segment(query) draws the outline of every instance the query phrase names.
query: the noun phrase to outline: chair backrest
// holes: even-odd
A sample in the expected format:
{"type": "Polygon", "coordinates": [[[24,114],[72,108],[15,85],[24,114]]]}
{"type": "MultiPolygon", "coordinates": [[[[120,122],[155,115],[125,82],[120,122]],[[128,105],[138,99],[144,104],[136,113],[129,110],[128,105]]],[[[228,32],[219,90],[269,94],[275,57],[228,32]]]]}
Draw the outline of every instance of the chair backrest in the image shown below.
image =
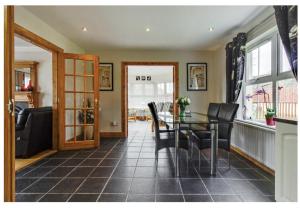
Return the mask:
{"type": "MultiPolygon", "coordinates": [[[[227,104],[223,103],[221,104],[220,105],[220,109],[218,115],[218,119],[222,121],[224,121],[233,122],[239,106],[239,104],[227,104]]],[[[231,131],[233,126],[233,124],[231,123],[229,124],[219,124],[219,138],[228,140],[229,144],[230,144],[231,131]]]]}
{"type": "Polygon", "coordinates": [[[215,118],[219,117],[218,116],[219,111],[220,107],[220,103],[209,103],[208,111],[207,113],[208,117],[215,118]]]}
{"type": "Polygon", "coordinates": [[[154,102],[150,102],[149,104],[148,102],[148,106],[151,113],[154,125],[154,127],[156,139],[160,139],[159,128],[159,123],[157,111],[156,104],[154,102]]]}

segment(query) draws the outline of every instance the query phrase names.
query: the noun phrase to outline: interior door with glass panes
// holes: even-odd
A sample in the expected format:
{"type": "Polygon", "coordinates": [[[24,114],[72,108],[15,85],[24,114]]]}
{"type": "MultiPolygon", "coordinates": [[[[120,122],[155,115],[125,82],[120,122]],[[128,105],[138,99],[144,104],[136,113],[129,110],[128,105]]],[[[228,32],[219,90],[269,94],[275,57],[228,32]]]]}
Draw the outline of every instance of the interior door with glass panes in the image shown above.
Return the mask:
{"type": "Polygon", "coordinates": [[[64,104],[63,111],[64,134],[63,140],[62,149],[73,149],[95,147],[99,145],[98,119],[98,108],[99,92],[98,88],[99,84],[98,71],[98,62],[99,64],[98,56],[90,55],[64,54],[64,81],[63,106],[64,104]]]}

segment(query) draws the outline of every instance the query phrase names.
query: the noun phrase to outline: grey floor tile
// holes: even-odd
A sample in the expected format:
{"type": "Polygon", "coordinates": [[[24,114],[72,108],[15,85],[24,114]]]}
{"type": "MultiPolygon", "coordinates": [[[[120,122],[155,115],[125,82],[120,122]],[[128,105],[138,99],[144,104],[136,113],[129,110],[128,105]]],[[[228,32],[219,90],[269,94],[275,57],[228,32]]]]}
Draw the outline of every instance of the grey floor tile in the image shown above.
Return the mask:
{"type": "Polygon", "coordinates": [[[102,193],[98,201],[101,202],[125,202],[126,200],[127,194],[107,194],[103,193],[103,195],[102,193]]]}

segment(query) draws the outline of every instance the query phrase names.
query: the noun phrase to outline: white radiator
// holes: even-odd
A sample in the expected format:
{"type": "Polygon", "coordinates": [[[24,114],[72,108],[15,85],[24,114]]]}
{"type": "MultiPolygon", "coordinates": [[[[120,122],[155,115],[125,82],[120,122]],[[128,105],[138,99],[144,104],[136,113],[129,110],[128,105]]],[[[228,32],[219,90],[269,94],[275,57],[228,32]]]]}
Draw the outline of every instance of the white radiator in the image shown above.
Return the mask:
{"type": "Polygon", "coordinates": [[[273,170],[275,169],[275,128],[269,127],[263,125],[259,125],[246,122],[240,120],[236,120],[233,127],[231,141],[231,145],[238,148],[253,158],[262,163],[273,170]]]}

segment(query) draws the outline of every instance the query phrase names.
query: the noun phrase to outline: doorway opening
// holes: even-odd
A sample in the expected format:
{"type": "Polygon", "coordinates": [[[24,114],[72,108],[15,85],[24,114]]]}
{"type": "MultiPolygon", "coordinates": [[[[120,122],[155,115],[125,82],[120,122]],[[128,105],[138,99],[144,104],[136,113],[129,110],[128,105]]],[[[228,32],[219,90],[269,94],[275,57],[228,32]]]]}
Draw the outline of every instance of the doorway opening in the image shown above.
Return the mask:
{"type": "Polygon", "coordinates": [[[174,62],[122,62],[122,67],[122,133],[124,137],[128,137],[128,128],[132,128],[133,130],[142,126],[150,126],[151,115],[147,104],[154,101],[157,105],[158,111],[167,111],[173,113],[177,113],[176,105],[174,105],[175,101],[178,96],[178,63],[174,62]]]}
{"type": "Polygon", "coordinates": [[[53,96],[52,53],[21,38],[15,35],[14,40],[14,68],[13,72],[15,77],[12,88],[14,94],[15,110],[15,170],[18,171],[35,162],[47,156],[56,152],[56,151],[53,147],[53,140],[52,136],[53,130],[52,104],[53,96]]]}

